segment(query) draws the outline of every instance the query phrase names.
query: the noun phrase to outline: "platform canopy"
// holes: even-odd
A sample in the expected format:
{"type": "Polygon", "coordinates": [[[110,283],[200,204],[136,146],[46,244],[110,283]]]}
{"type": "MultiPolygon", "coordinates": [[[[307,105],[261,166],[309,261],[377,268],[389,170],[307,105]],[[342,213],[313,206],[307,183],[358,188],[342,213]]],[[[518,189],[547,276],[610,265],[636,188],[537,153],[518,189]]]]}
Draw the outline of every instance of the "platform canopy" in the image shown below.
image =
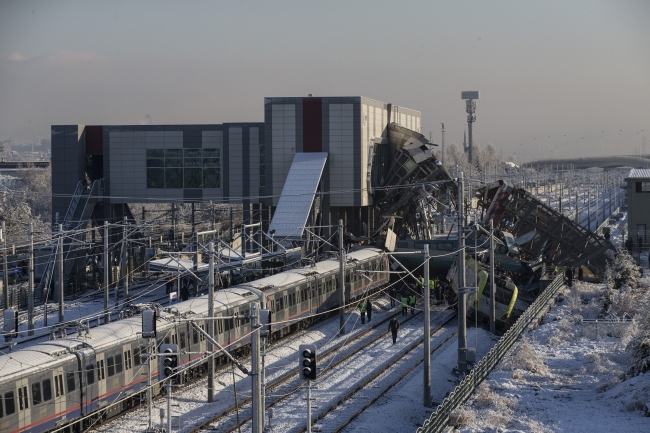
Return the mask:
{"type": "Polygon", "coordinates": [[[324,152],[296,153],[288,174],[275,212],[269,227],[269,233],[274,232],[275,239],[298,240],[302,238],[305,225],[309,216],[328,155],[324,152]]]}

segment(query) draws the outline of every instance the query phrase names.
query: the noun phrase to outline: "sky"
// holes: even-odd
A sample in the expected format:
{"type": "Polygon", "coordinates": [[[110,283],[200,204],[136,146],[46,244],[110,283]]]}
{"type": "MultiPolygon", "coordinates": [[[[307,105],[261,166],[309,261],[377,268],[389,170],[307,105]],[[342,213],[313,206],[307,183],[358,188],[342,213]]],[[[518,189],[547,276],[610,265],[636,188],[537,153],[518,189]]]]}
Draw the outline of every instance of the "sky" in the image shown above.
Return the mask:
{"type": "Polygon", "coordinates": [[[422,111],[422,132],[439,144],[441,123],[445,123],[446,141],[462,142],[467,123],[464,103],[459,95],[464,90],[480,90],[473,138],[483,146],[489,142],[506,154],[556,156],[603,154],[633,154],[641,149],[644,135],[650,148],[650,1],[553,0],[537,1],[279,1],[0,1],[0,138],[33,141],[49,137],[51,124],[139,124],[150,114],[154,124],[246,122],[263,120],[263,98],[269,96],[363,96],[422,111]]]}

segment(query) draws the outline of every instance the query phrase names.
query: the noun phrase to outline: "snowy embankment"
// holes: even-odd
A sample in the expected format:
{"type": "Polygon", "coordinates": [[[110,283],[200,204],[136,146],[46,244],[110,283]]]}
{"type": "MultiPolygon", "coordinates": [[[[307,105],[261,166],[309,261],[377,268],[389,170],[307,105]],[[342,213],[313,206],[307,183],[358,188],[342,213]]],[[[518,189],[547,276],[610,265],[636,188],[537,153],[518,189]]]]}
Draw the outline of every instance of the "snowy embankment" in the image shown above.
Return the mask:
{"type": "Polygon", "coordinates": [[[644,416],[646,404],[650,404],[650,308],[650,279],[647,261],[643,257],[641,264],[646,273],[642,278],[629,256],[619,253],[616,263],[604,284],[577,283],[557,297],[557,302],[537,329],[529,331],[481,386],[473,399],[455,413],[452,418],[461,432],[469,433],[493,431],[578,432],[650,431],[650,419],[644,416]],[[605,324],[606,320],[619,322],[605,324]]]}

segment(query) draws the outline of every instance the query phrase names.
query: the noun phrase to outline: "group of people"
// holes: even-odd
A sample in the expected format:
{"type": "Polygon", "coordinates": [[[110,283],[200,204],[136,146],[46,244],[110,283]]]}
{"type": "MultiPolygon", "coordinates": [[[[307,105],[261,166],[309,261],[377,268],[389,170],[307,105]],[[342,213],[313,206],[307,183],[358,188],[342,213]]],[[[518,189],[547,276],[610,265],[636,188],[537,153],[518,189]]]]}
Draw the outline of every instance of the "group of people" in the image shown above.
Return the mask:
{"type": "MultiPolygon", "coordinates": [[[[190,298],[190,293],[189,286],[195,284],[191,280],[189,281],[185,278],[181,278],[181,282],[180,295],[182,301],[186,301],[190,298]]],[[[175,277],[169,276],[166,281],[165,286],[166,284],[166,293],[168,294],[174,292],[175,277]]]]}
{"type": "MultiPolygon", "coordinates": [[[[566,267],[565,272],[565,277],[568,287],[572,287],[575,274],[575,270],[571,267],[566,267]]],[[[577,277],[579,281],[583,281],[584,277],[584,272],[582,267],[578,267],[578,275],[577,277]]]]}

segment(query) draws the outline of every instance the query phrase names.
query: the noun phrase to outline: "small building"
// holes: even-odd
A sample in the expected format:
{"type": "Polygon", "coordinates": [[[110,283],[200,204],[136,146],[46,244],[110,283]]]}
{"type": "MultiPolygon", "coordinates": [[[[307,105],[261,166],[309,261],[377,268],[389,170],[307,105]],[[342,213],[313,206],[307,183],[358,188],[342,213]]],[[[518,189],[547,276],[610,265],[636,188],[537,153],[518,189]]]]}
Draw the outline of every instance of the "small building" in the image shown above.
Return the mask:
{"type": "Polygon", "coordinates": [[[632,169],[625,179],[627,186],[628,220],[628,236],[637,244],[639,237],[644,244],[650,242],[649,229],[650,231],[650,169],[632,169]]]}

